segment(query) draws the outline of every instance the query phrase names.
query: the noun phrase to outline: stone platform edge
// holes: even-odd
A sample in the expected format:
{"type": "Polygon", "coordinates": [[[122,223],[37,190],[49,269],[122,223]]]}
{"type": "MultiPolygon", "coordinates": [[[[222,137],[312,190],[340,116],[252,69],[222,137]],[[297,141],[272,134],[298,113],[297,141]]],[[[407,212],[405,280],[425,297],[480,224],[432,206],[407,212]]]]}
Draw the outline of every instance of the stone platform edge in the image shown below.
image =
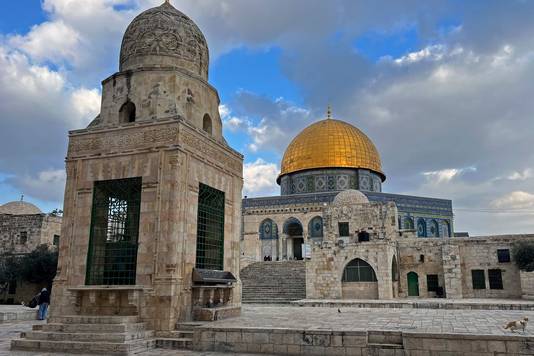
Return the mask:
{"type": "Polygon", "coordinates": [[[474,356],[484,356],[489,352],[493,355],[534,355],[534,336],[509,335],[429,333],[409,331],[373,330],[356,330],[350,331],[310,329],[240,327],[221,327],[205,325],[195,329],[193,347],[198,351],[263,353],[264,354],[289,355],[350,355],[385,354],[395,356],[399,356],[408,354],[422,356],[445,355],[474,356]]]}
{"type": "Polygon", "coordinates": [[[304,299],[290,302],[291,306],[309,307],[351,308],[372,308],[419,309],[438,309],[461,310],[515,310],[534,311],[534,302],[529,302],[525,301],[517,302],[512,301],[508,303],[498,302],[493,303],[467,302],[455,301],[447,302],[446,300],[428,301],[370,301],[348,300],[316,300],[304,299]]]}

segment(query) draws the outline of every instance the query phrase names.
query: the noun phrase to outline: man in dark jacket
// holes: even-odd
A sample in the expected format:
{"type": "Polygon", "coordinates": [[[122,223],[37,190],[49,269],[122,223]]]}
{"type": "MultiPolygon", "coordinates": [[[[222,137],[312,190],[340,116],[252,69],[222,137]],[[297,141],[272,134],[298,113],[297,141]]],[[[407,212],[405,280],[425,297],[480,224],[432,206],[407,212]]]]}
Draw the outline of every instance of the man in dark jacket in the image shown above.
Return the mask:
{"type": "Polygon", "coordinates": [[[38,312],[38,319],[40,320],[44,320],[46,319],[48,307],[50,303],[50,297],[49,293],[46,288],[43,288],[38,298],[39,311],[38,312]]]}

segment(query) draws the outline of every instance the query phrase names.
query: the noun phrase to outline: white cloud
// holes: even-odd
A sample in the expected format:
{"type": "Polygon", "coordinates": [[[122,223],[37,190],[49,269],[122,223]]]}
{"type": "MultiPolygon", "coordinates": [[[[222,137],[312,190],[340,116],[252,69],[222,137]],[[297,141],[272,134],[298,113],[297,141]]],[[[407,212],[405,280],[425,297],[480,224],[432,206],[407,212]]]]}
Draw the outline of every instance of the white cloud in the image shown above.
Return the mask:
{"type": "Polygon", "coordinates": [[[524,181],[533,177],[534,177],[534,170],[530,168],[523,170],[522,172],[516,171],[507,177],[507,179],[515,181],[519,180],[520,181],[524,181]]]}
{"type": "Polygon", "coordinates": [[[7,181],[17,188],[23,193],[32,197],[46,201],[62,201],[65,187],[66,174],[64,169],[53,169],[51,170],[46,170],[39,172],[35,176],[31,175],[25,175],[14,178],[9,178],[7,181]]]}
{"type": "Polygon", "coordinates": [[[10,39],[11,46],[22,50],[36,60],[43,61],[49,60],[58,63],[68,62],[75,63],[79,61],[79,57],[82,53],[79,49],[81,37],[79,33],[61,20],[53,22],[47,22],[34,26],[30,32],[24,36],[17,35],[10,39]]]}
{"type": "Polygon", "coordinates": [[[276,164],[267,162],[261,159],[257,159],[254,163],[246,163],[244,166],[244,188],[243,195],[251,197],[254,196],[263,196],[274,195],[280,192],[276,181],[279,171],[279,170],[276,164]]]}
{"type": "Polygon", "coordinates": [[[495,208],[504,209],[523,209],[534,208],[534,194],[529,193],[524,191],[514,191],[503,196],[491,202],[491,206],[495,208]]]}
{"type": "Polygon", "coordinates": [[[445,169],[437,171],[424,172],[423,174],[430,182],[439,184],[442,183],[447,183],[462,174],[466,172],[475,172],[477,168],[473,167],[469,167],[467,168],[459,168],[445,169]]]}

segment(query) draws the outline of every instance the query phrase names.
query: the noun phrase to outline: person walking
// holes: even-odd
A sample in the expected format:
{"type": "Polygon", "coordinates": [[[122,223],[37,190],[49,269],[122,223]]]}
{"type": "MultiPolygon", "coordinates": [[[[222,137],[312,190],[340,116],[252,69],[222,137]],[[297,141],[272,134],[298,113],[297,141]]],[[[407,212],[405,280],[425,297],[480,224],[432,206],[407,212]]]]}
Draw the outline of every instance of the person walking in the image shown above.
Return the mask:
{"type": "Polygon", "coordinates": [[[38,306],[39,304],[38,319],[41,320],[45,320],[47,316],[48,307],[50,303],[50,296],[48,290],[44,287],[38,297],[38,306]]]}

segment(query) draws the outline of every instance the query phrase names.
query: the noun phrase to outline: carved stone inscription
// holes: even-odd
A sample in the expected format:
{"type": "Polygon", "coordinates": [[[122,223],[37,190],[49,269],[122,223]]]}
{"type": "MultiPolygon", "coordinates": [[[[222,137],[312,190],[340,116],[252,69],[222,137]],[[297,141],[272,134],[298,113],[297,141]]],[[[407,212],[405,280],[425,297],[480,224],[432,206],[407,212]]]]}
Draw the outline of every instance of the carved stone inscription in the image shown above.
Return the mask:
{"type": "Polygon", "coordinates": [[[151,145],[158,144],[168,144],[177,143],[179,130],[177,127],[162,127],[158,128],[134,129],[123,132],[113,131],[98,134],[79,137],[72,137],[69,147],[69,156],[76,155],[92,154],[117,151],[123,151],[141,148],[151,145]]]}

